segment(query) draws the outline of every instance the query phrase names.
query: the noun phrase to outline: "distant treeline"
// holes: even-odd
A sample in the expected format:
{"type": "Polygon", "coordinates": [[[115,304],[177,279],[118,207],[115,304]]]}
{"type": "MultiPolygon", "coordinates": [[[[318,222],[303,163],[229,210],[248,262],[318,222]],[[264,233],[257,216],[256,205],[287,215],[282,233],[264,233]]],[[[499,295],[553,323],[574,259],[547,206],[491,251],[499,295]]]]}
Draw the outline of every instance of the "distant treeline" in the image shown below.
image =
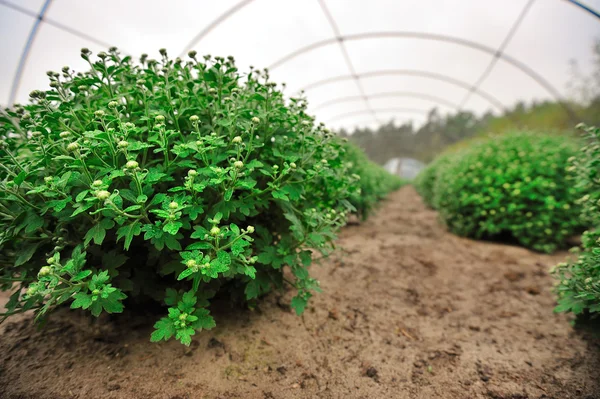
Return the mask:
{"type": "Polygon", "coordinates": [[[411,157],[428,162],[445,148],[459,141],[490,132],[500,133],[504,131],[516,129],[528,129],[561,131],[572,130],[579,121],[592,125],[600,125],[600,95],[587,106],[571,103],[571,107],[576,113],[576,119],[572,119],[560,104],[553,102],[534,103],[529,105],[519,103],[499,117],[488,113],[479,118],[474,113],[462,111],[456,114],[442,115],[434,108],[429,114],[426,123],[416,130],[411,123],[398,125],[391,121],[376,130],[367,129],[357,129],[351,134],[343,130],[339,134],[350,139],[363,149],[373,161],[382,164],[393,157],[411,157]]]}
{"type": "Polygon", "coordinates": [[[342,130],[338,133],[359,145],[373,161],[382,164],[394,157],[411,157],[428,162],[449,145],[480,135],[490,133],[501,133],[508,130],[523,129],[531,129],[560,132],[573,129],[578,122],[584,122],[589,125],[600,125],[600,40],[597,40],[593,49],[595,71],[589,76],[581,76],[575,61],[571,61],[572,75],[570,84],[571,98],[566,105],[573,111],[574,115],[566,111],[564,106],[556,102],[548,101],[526,104],[521,102],[508,109],[501,115],[495,115],[490,112],[480,116],[465,110],[454,114],[441,115],[437,109],[432,109],[428,115],[426,123],[417,129],[410,123],[397,125],[393,120],[375,130],[367,129],[356,129],[352,133],[342,130]]]}

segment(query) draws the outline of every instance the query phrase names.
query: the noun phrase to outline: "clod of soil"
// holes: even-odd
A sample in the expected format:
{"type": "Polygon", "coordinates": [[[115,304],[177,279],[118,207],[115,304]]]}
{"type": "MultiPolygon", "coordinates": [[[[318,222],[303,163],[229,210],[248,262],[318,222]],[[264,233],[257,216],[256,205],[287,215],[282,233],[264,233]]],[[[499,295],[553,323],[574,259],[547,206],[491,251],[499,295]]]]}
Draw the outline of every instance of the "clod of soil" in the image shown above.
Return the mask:
{"type": "Polygon", "coordinates": [[[437,222],[436,213],[425,208],[411,186],[392,194],[370,221],[343,229],[337,253],[312,271],[321,281],[324,293],[316,295],[301,318],[279,306],[292,298],[293,292],[270,294],[254,312],[226,308],[213,310],[218,327],[197,337],[194,346],[187,349],[176,342],[152,344],[148,341],[154,318],[119,316],[116,322],[91,322],[77,312],[57,311],[43,330],[37,331],[27,314],[0,325],[0,397],[9,399],[82,398],[152,398],[161,399],[190,398],[281,398],[518,399],[600,399],[600,339],[587,330],[572,328],[568,316],[553,314],[552,278],[544,271],[564,258],[566,253],[551,256],[534,253],[521,248],[460,238],[449,234],[437,222]]]}

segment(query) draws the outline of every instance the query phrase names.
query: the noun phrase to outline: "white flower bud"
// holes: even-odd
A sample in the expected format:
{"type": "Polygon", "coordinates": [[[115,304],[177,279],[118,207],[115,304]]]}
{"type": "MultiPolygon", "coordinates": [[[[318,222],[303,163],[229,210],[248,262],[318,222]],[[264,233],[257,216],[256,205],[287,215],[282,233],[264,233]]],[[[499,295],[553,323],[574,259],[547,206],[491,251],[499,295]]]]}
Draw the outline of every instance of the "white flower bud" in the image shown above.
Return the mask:
{"type": "Polygon", "coordinates": [[[66,138],[70,136],[70,132],[66,131],[64,131],[59,134],[59,136],[62,138],[66,138]]]}
{"type": "Polygon", "coordinates": [[[179,206],[179,204],[178,203],[173,201],[169,205],[169,209],[174,210],[178,208],[179,206]]]}
{"type": "Polygon", "coordinates": [[[234,167],[238,169],[241,169],[243,166],[244,165],[242,161],[235,161],[234,163],[234,167]]]}
{"type": "Polygon", "coordinates": [[[210,230],[210,235],[214,237],[219,235],[220,233],[220,228],[216,226],[213,226],[210,230]]]}
{"type": "Polygon", "coordinates": [[[105,190],[101,190],[96,193],[96,197],[101,201],[104,201],[110,197],[110,192],[105,190]]]}
{"type": "Polygon", "coordinates": [[[79,144],[75,142],[71,142],[73,143],[69,143],[66,148],[68,152],[74,152],[78,150],[79,148],[79,144]]]}
{"type": "Polygon", "coordinates": [[[119,147],[117,148],[123,149],[127,148],[129,145],[129,143],[127,141],[123,140],[121,141],[119,141],[117,145],[119,147]]]}
{"type": "Polygon", "coordinates": [[[260,123],[260,119],[258,117],[254,117],[251,119],[252,123],[256,124],[260,123]]]}
{"type": "Polygon", "coordinates": [[[251,225],[247,227],[247,231],[250,235],[251,234],[255,232],[255,230],[254,226],[251,226],[251,225]]]}
{"type": "Polygon", "coordinates": [[[94,187],[98,187],[102,186],[103,183],[102,180],[95,180],[94,182],[93,180],[92,186],[94,187]]]}
{"type": "Polygon", "coordinates": [[[52,271],[50,267],[48,266],[44,266],[39,270],[38,275],[39,276],[46,276],[50,274],[51,274],[52,271]]]}
{"type": "Polygon", "coordinates": [[[238,144],[242,142],[242,138],[240,136],[236,136],[232,139],[232,143],[238,144]]]}
{"type": "Polygon", "coordinates": [[[125,166],[126,166],[127,169],[134,169],[138,168],[139,165],[137,161],[131,160],[132,161],[128,161],[125,166]]]}

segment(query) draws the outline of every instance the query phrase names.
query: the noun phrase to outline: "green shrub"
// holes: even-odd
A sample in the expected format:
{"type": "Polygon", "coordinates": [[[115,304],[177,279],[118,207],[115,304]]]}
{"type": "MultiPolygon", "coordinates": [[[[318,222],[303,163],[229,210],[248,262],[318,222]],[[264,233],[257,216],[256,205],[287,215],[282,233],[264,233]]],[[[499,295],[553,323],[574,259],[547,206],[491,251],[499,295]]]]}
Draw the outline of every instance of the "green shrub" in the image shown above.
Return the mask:
{"type": "Polygon", "coordinates": [[[363,151],[354,144],[348,143],[345,146],[346,159],[349,163],[348,166],[350,171],[360,178],[359,190],[352,195],[350,201],[355,208],[357,213],[363,220],[367,218],[374,208],[377,202],[384,198],[390,192],[399,188],[407,182],[395,175],[391,174],[379,165],[369,160],[363,151]]]}
{"type": "Polygon", "coordinates": [[[427,206],[435,209],[437,207],[434,201],[434,190],[439,172],[448,166],[452,160],[452,159],[455,154],[441,154],[423,169],[415,179],[414,186],[417,191],[427,206]]]}
{"type": "Polygon", "coordinates": [[[561,263],[554,270],[555,277],[559,280],[557,285],[558,301],[557,311],[570,311],[577,315],[586,312],[600,314],[600,231],[596,228],[600,227],[600,179],[600,129],[595,127],[588,127],[582,126],[587,135],[588,143],[583,149],[581,153],[571,159],[572,164],[570,169],[575,171],[578,188],[585,194],[579,201],[583,210],[583,218],[588,226],[594,226],[596,229],[585,232],[582,238],[582,248],[576,261],[561,263]]]}
{"type": "Polygon", "coordinates": [[[358,189],[358,180],[348,168],[342,142],[321,126],[314,126],[303,99],[285,100],[281,91],[269,79],[268,72],[254,70],[242,77],[237,71],[232,57],[197,59],[194,51],[187,61],[169,59],[164,49],[159,61],[142,56],[138,65],[113,48],[93,62],[88,49],[82,49],[82,58],[90,63],[90,71],[76,74],[67,66],[60,73],[49,72],[51,90],[31,92],[32,103],[0,113],[0,246],[0,283],[3,290],[21,286],[11,297],[5,316],[34,308],[38,319],[61,304],[89,310],[93,314],[122,312],[125,304],[155,300],[168,305],[168,315],[156,323],[152,341],[174,337],[187,345],[195,332],[216,325],[208,310],[209,300],[217,293],[243,296],[249,302],[287,282],[298,292],[290,304],[300,314],[318,283],[307,274],[313,248],[328,254],[337,229],[344,224],[350,198],[358,189]],[[283,266],[289,266],[292,278],[283,277],[283,266]]]}
{"type": "Polygon", "coordinates": [[[461,152],[448,166],[439,172],[434,191],[434,202],[438,207],[441,218],[450,230],[460,235],[476,238],[505,239],[515,240],[522,245],[539,251],[550,252],[565,244],[566,240],[580,229],[582,223],[579,216],[580,208],[576,203],[579,191],[574,187],[571,174],[566,171],[568,159],[577,152],[577,140],[564,136],[553,136],[530,133],[511,133],[492,138],[485,142],[477,143],[461,152]]]}

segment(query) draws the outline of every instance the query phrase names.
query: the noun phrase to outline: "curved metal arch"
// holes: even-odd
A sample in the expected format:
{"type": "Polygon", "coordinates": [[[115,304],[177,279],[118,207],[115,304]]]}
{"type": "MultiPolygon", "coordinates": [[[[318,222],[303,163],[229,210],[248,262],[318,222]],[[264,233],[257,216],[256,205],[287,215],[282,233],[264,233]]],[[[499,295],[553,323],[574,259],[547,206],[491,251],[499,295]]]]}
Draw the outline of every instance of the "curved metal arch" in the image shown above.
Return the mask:
{"type": "Polygon", "coordinates": [[[255,0],[242,0],[230,8],[220,15],[209,24],[196,35],[184,48],[184,49],[180,55],[182,57],[190,50],[195,46],[209,33],[219,25],[230,17],[249,4],[255,0]]]}
{"type": "Polygon", "coordinates": [[[578,7],[584,11],[600,19],[600,13],[590,7],[585,5],[578,1],[574,0],[565,0],[568,2],[578,7]]]}
{"type": "Polygon", "coordinates": [[[13,105],[20,86],[23,71],[31,50],[39,29],[41,23],[53,0],[45,0],[30,31],[28,38],[22,52],[13,80],[9,96],[9,105],[13,105]]]}
{"type": "Polygon", "coordinates": [[[401,97],[416,98],[428,100],[439,105],[444,105],[455,109],[459,109],[458,105],[442,98],[424,93],[405,91],[396,91],[394,92],[386,92],[371,94],[364,96],[348,96],[338,97],[320,104],[314,107],[313,110],[316,111],[320,109],[325,108],[331,105],[347,102],[356,101],[363,101],[366,97],[367,99],[384,98],[397,98],[401,97]]]}
{"type": "MultiPolygon", "coordinates": [[[[304,91],[316,88],[328,84],[340,81],[351,80],[357,77],[362,79],[380,76],[396,75],[417,76],[445,82],[449,83],[467,90],[471,90],[472,86],[468,83],[445,75],[426,71],[416,70],[392,69],[390,70],[377,70],[355,75],[343,75],[327,78],[307,85],[300,89],[300,91],[304,91]]],[[[478,88],[473,92],[483,98],[495,107],[502,111],[507,111],[499,100],[490,94],[478,88]]]]}
{"type": "MultiPolygon", "coordinates": [[[[430,111],[420,109],[408,108],[395,107],[391,108],[373,108],[372,111],[376,113],[381,112],[408,113],[427,115],[430,111]]],[[[328,123],[351,116],[369,113],[371,113],[371,109],[366,109],[362,110],[359,110],[347,112],[339,114],[327,119],[328,123]]]]}
{"type": "Polygon", "coordinates": [[[552,95],[561,105],[570,116],[576,115],[563,100],[558,90],[544,78],[524,63],[504,53],[498,53],[497,50],[482,44],[468,40],[451,36],[445,35],[421,32],[397,31],[383,31],[381,32],[370,32],[346,35],[335,38],[327,39],[315,42],[292,52],[279,59],[270,66],[269,69],[274,69],[305,53],[330,45],[339,41],[352,41],[372,39],[391,38],[408,38],[452,43],[484,52],[501,59],[517,68],[534,80],[552,95]]]}

